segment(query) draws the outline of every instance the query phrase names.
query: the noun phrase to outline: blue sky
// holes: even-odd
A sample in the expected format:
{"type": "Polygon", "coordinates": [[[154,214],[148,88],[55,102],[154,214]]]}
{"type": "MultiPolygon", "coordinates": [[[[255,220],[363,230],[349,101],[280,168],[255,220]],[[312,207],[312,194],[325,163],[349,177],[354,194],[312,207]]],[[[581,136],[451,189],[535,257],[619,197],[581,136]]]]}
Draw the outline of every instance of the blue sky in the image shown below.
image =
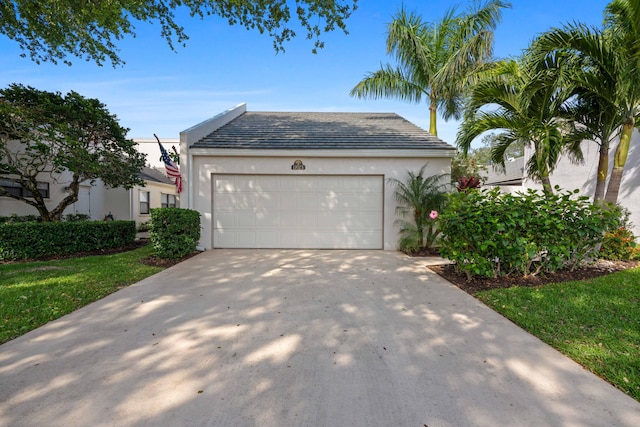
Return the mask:
{"type": "MultiPolygon", "coordinates": [[[[286,52],[275,54],[270,37],[239,27],[231,27],[220,19],[208,18],[203,21],[186,16],[180,20],[190,37],[186,47],[177,46],[174,53],[159,35],[159,26],[137,23],[137,37],[123,40],[119,45],[125,66],[115,68],[108,64],[101,67],[72,57],[73,65],[36,64],[20,56],[19,47],[4,36],[0,36],[0,86],[5,87],[11,83],[20,83],[44,90],[66,92],[74,90],[87,97],[98,98],[118,117],[122,125],[131,129],[128,136],[132,138],[152,138],[155,132],[162,138],[177,138],[182,131],[244,101],[249,111],[327,111],[350,112],[395,112],[421,127],[428,128],[428,105],[388,100],[364,100],[350,97],[349,92],[367,73],[379,69],[381,63],[394,62],[385,53],[386,25],[402,5],[421,14],[425,21],[437,21],[453,4],[465,9],[469,2],[452,0],[360,0],[358,8],[348,21],[349,36],[339,30],[322,36],[326,46],[315,55],[311,53],[312,42],[305,39],[301,30],[295,40],[285,45],[286,52]]],[[[600,26],[606,0],[511,0],[513,8],[504,11],[502,23],[496,32],[495,53],[499,58],[518,55],[538,33],[567,22],[576,21],[600,26]]],[[[454,144],[458,122],[438,120],[439,137],[454,144]]]]}

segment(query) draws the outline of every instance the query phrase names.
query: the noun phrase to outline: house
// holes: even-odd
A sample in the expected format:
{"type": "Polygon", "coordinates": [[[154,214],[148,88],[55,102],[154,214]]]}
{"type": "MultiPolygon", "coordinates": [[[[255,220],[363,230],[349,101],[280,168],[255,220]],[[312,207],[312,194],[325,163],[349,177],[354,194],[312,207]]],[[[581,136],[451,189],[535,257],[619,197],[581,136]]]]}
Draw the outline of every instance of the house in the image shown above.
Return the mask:
{"type": "MultiPolygon", "coordinates": [[[[78,195],[78,201],[71,205],[65,210],[63,215],[72,214],[86,214],[93,220],[102,220],[108,217],[120,220],[135,220],[137,224],[150,220],[150,209],[158,207],[176,207],[178,203],[178,197],[174,183],[163,173],[156,169],[149,167],[144,167],[138,175],[145,181],[145,186],[136,186],[128,190],[121,188],[109,188],[98,179],[92,184],[88,182],[81,183],[78,195]]],[[[39,184],[47,202],[47,206],[52,210],[67,195],[68,189],[67,185],[71,180],[71,173],[56,174],[55,179],[44,173],[39,184]]],[[[12,216],[38,215],[37,209],[23,202],[7,197],[0,196],[0,216],[12,216]]],[[[12,190],[19,194],[25,190],[9,181],[0,181],[5,188],[11,186],[12,190]]],[[[159,155],[156,142],[155,148],[159,155]]]]}
{"type": "MultiPolygon", "coordinates": [[[[146,155],[147,166],[160,170],[164,170],[164,164],[160,157],[160,152],[158,143],[155,138],[134,138],[133,140],[137,145],[137,151],[146,155]]],[[[179,138],[161,138],[161,142],[166,150],[172,152],[174,147],[178,151],[180,142],[179,138]]]]}
{"type": "Polygon", "coordinates": [[[144,167],[139,175],[145,182],[145,187],[137,186],[129,190],[118,188],[108,189],[105,193],[105,203],[108,210],[115,219],[123,219],[134,220],[138,224],[149,221],[151,217],[149,209],[163,207],[178,207],[178,198],[174,182],[163,173],[156,169],[149,167],[144,167]]]}
{"type": "MultiPolygon", "coordinates": [[[[596,175],[599,159],[599,145],[592,141],[583,141],[582,146],[584,161],[580,163],[573,162],[565,156],[561,158],[554,171],[550,176],[551,184],[566,190],[579,190],[580,194],[590,197],[595,195],[596,175]]],[[[636,131],[633,136],[619,192],[618,203],[629,211],[633,234],[640,237],[640,132],[636,131]]],[[[507,192],[525,191],[529,189],[542,189],[541,184],[527,177],[526,170],[526,163],[531,157],[533,147],[525,146],[524,156],[506,163],[506,171],[494,170],[490,172],[488,177],[484,184],[485,187],[500,187],[502,191],[507,192]]],[[[617,146],[617,140],[610,149],[609,160],[609,172],[612,168],[615,150],[617,146]]]]}
{"type": "Polygon", "coordinates": [[[331,249],[397,249],[398,231],[394,225],[396,206],[393,187],[386,182],[390,178],[405,180],[408,171],[416,171],[428,162],[428,175],[448,173],[455,148],[393,113],[337,113],[255,112],[247,111],[246,104],[241,104],[180,133],[180,165],[185,189],[181,194],[179,206],[200,211],[202,228],[200,246],[204,248],[285,248],[331,249]]]}

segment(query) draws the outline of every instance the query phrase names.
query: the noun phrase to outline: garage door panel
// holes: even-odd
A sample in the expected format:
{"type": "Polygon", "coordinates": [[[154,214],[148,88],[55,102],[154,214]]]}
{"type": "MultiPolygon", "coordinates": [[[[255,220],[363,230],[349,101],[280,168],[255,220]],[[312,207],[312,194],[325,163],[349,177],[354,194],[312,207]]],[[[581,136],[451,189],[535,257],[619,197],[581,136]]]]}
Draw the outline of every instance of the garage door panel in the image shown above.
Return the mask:
{"type": "Polygon", "coordinates": [[[271,231],[261,231],[257,232],[257,246],[261,248],[275,248],[279,246],[277,244],[278,232],[272,229],[271,231]]]}
{"type": "Polygon", "coordinates": [[[261,193],[256,196],[255,208],[260,211],[271,210],[275,210],[279,208],[279,203],[278,196],[273,194],[265,194],[261,193]]]}
{"type": "Polygon", "coordinates": [[[259,228],[276,228],[280,226],[280,219],[279,215],[275,212],[261,212],[256,214],[256,220],[255,225],[259,228]]]}
{"type": "Polygon", "coordinates": [[[327,176],[320,180],[318,185],[318,189],[328,192],[333,192],[337,190],[340,191],[342,190],[342,181],[341,177],[333,176],[327,176]]]}
{"type": "Polygon", "coordinates": [[[299,204],[299,209],[303,211],[312,211],[314,212],[318,210],[320,204],[318,199],[321,195],[309,193],[305,193],[300,195],[299,204]]]}
{"type": "Polygon", "coordinates": [[[252,248],[256,247],[256,233],[253,231],[235,231],[235,237],[238,247],[243,248],[252,248]]]}
{"type": "Polygon", "coordinates": [[[288,212],[280,212],[279,215],[280,220],[280,224],[282,228],[293,227],[297,227],[298,225],[298,213],[294,212],[286,211],[288,212]]]}
{"type": "Polygon", "coordinates": [[[222,178],[222,177],[215,181],[215,192],[218,194],[228,193],[232,193],[236,191],[234,178],[222,178]]]}
{"type": "Polygon", "coordinates": [[[236,227],[235,220],[235,214],[228,212],[220,212],[216,215],[215,222],[215,229],[228,229],[236,227]]]}
{"type": "Polygon", "coordinates": [[[302,228],[312,228],[314,229],[318,227],[318,216],[316,212],[311,212],[305,213],[298,214],[297,225],[302,228]]]}
{"type": "Polygon", "coordinates": [[[295,193],[289,193],[283,192],[278,194],[278,204],[280,212],[293,211],[297,211],[299,206],[299,195],[295,193]]]}
{"type": "Polygon", "coordinates": [[[233,232],[227,232],[220,228],[214,228],[214,240],[218,247],[236,247],[236,244],[233,232]]]}
{"type": "Polygon", "coordinates": [[[382,249],[383,197],[383,176],[340,176],[258,175],[214,175],[213,213],[214,217],[214,247],[239,248],[308,248],[335,249],[363,248],[382,249]]]}
{"type": "Polygon", "coordinates": [[[243,212],[236,215],[236,227],[242,228],[255,227],[256,225],[256,215],[252,213],[243,212]]]}

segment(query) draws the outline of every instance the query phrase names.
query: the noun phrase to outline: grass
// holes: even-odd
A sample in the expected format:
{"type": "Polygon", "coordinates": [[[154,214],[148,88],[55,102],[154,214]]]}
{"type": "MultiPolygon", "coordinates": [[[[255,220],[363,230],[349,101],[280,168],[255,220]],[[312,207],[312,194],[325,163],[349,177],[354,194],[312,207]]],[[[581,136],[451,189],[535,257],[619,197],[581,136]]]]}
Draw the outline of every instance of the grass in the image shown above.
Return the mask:
{"type": "Polygon", "coordinates": [[[640,268],[634,268],[586,281],[569,282],[544,286],[539,288],[519,287],[480,292],[476,296],[490,307],[612,384],[640,402],[640,268]]]}
{"type": "Polygon", "coordinates": [[[118,254],[35,262],[4,264],[0,264],[0,344],[15,338],[118,290],[156,273],[163,268],[143,265],[140,260],[151,255],[153,251],[153,246],[149,245],[138,249],[118,254]]]}

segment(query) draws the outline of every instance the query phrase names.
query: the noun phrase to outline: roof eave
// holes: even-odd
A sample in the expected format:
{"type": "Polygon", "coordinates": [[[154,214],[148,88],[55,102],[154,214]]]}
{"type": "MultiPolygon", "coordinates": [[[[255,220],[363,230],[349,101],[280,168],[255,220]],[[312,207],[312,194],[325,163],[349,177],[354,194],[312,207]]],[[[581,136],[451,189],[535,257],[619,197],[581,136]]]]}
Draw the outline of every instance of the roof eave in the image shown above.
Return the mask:
{"type": "Polygon", "coordinates": [[[454,157],[456,152],[455,148],[431,148],[409,149],[297,149],[239,149],[205,148],[189,148],[189,154],[193,156],[236,157],[358,157],[381,158],[388,157],[399,158],[414,157],[418,156],[423,157],[454,157]]]}

